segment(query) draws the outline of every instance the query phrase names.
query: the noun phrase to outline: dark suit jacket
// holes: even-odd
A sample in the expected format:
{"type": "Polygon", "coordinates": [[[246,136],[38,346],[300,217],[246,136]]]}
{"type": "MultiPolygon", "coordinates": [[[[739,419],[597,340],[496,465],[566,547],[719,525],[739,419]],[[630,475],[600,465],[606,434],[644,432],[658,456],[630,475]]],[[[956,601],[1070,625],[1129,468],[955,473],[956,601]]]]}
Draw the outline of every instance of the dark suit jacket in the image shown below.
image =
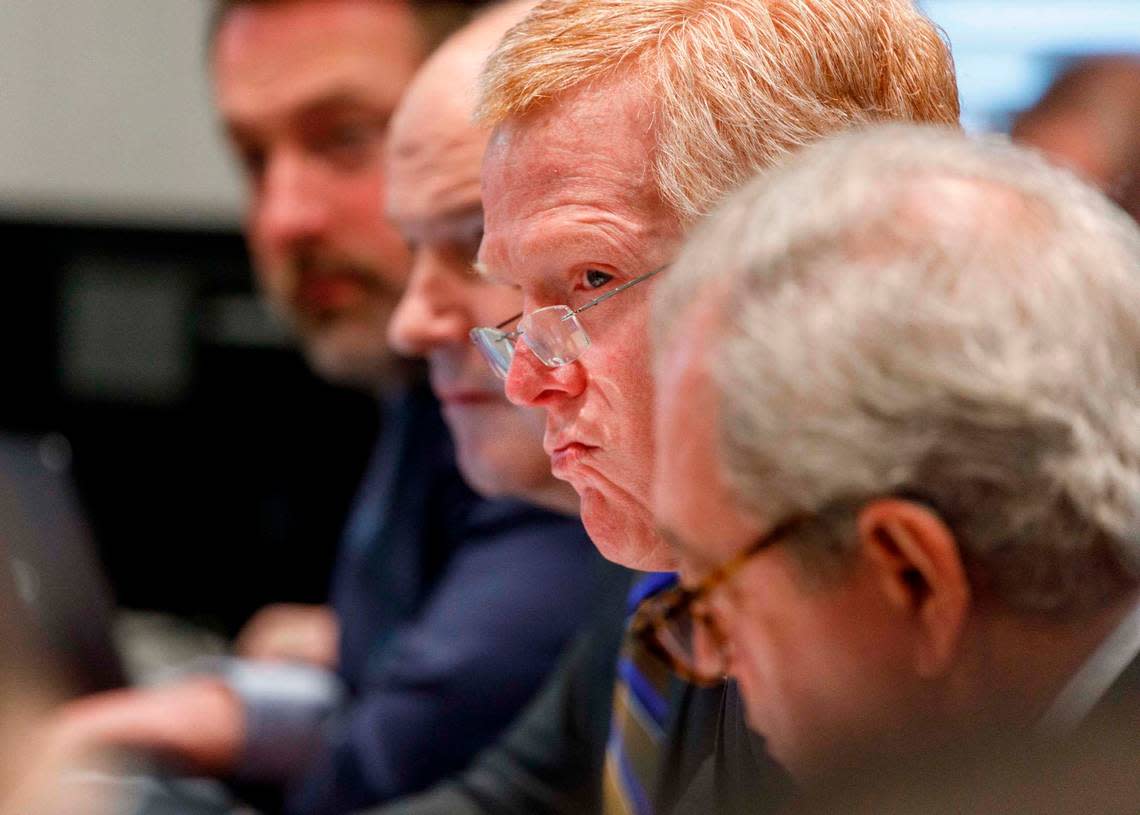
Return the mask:
{"type": "MultiPolygon", "coordinates": [[[[385,807],[374,815],[544,815],[586,815],[600,810],[600,782],[609,726],[617,656],[626,623],[625,600],[631,578],[630,572],[609,565],[591,624],[578,638],[543,691],[497,744],[482,754],[466,772],[424,794],[385,807]]],[[[754,813],[770,812],[781,800],[787,788],[783,775],[757,747],[759,743],[747,730],[732,687],[698,689],[677,680],[672,685],[664,759],[654,798],[656,812],[709,815],[722,795],[739,801],[745,795],[737,789],[718,789],[717,784],[745,784],[756,792],[754,813]]]]}
{"type": "Polygon", "coordinates": [[[1127,724],[1137,735],[1137,750],[1140,751],[1140,657],[1136,657],[1117,678],[1098,702],[1080,729],[1094,729],[1107,722],[1112,722],[1118,725],[1127,724]]]}
{"type": "Polygon", "coordinates": [[[982,814],[987,815],[1131,815],[1140,811],[1140,657],[1123,672],[1074,731],[1061,734],[1044,734],[1034,729],[963,733],[938,748],[902,755],[875,758],[805,786],[804,792],[788,811],[789,815],[932,815],[982,814]]]}
{"type": "Polygon", "coordinates": [[[287,809],[309,815],[344,812],[410,793],[463,768],[481,748],[492,742],[542,684],[569,639],[587,616],[592,574],[599,560],[578,520],[556,515],[515,501],[481,499],[465,485],[456,467],[451,442],[431,393],[424,386],[389,408],[379,441],[347,529],[334,579],[332,602],[342,623],[340,673],[349,691],[349,701],[328,723],[315,757],[291,795],[287,809]]]}

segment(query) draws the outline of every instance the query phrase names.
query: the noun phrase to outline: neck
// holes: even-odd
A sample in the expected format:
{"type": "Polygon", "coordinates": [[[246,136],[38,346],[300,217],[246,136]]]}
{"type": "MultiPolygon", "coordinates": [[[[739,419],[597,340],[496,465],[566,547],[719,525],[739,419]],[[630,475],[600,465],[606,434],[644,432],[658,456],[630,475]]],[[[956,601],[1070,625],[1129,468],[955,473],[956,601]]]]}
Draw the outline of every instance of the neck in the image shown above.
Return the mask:
{"type": "Polygon", "coordinates": [[[1002,612],[985,615],[967,645],[967,675],[958,678],[958,701],[962,709],[972,709],[987,724],[1009,724],[1032,727],[1050,706],[1067,683],[1140,600],[1140,590],[1134,590],[1101,610],[1062,622],[1047,618],[1002,612]],[[987,700],[979,710],[978,699],[987,700]]]}

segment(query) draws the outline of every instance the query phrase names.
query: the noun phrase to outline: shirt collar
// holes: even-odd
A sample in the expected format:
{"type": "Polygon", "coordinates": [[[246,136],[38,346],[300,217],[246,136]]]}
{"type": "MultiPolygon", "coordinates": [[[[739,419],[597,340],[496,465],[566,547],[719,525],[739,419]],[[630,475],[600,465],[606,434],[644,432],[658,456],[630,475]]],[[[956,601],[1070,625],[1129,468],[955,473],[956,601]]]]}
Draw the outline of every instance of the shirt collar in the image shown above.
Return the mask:
{"type": "Polygon", "coordinates": [[[1140,654],[1140,600],[1139,600],[1071,678],[1039,722],[1038,729],[1049,734],[1063,734],[1072,730],[1084,719],[1126,669],[1140,654]]]}

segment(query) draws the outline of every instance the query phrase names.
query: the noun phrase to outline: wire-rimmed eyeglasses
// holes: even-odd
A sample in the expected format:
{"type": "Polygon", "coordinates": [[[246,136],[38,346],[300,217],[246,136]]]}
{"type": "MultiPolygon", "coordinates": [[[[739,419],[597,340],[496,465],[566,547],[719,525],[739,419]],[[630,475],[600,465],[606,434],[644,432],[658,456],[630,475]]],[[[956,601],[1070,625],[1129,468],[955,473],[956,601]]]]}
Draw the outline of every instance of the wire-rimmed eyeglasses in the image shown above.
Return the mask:
{"type": "Polygon", "coordinates": [[[666,267],[661,267],[630,280],[603,294],[576,309],[572,309],[566,305],[555,305],[541,308],[527,314],[520,313],[494,327],[478,327],[471,330],[469,336],[494,372],[505,380],[513,358],[518,337],[525,335],[528,347],[547,367],[558,367],[575,361],[591,344],[589,336],[578,318],[580,314],[631,287],[657,274],[666,267]],[[517,320],[519,324],[514,331],[506,332],[501,330],[517,320]]]}

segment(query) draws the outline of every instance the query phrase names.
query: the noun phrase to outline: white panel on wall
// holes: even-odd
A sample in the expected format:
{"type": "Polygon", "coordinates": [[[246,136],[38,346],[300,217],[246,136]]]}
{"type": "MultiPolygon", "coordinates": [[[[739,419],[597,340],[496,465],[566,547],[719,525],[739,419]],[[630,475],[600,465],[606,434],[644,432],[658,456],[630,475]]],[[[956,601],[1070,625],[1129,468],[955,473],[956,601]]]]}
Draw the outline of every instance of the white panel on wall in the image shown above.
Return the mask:
{"type": "Polygon", "coordinates": [[[208,0],[3,0],[0,4],[0,212],[6,215],[212,226],[236,224],[240,205],[240,184],[222,145],[211,105],[203,39],[208,0]]]}

